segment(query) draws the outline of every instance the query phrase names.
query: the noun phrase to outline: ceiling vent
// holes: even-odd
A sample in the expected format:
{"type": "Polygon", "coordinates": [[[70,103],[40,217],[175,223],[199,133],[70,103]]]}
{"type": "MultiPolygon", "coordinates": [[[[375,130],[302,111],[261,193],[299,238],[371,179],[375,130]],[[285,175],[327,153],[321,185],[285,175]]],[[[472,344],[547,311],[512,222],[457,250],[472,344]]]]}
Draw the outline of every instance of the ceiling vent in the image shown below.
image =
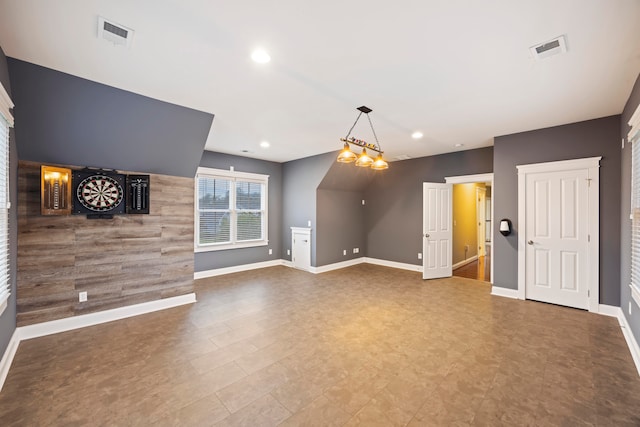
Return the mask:
{"type": "Polygon", "coordinates": [[[116,45],[120,45],[130,47],[134,32],[133,30],[111,21],[109,21],[102,17],[98,17],[98,38],[106,40],[116,45]]]}
{"type": "Polygon", "coordinates": [[[539,60],[543,59],[563,53],[567,52],[566,40],[566,36],[562,35],[553,39],[537,45],[530,47],[530,51],[534,59],[539,60]]]}

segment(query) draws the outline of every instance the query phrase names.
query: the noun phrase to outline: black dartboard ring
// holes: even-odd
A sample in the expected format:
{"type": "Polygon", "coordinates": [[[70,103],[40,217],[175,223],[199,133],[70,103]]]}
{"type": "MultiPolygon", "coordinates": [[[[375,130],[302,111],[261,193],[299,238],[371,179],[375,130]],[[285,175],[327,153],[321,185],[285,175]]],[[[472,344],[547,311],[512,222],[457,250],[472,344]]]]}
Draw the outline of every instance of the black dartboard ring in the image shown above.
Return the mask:
{"type": "Polygon", "coordinates": [[[80,173],[74,174],[75,188],[74,212],[79,213],[98,213],[103,214],[120,213],[124,213],[124,175],[116,174],[98,173],[94,172],[92,173],[80,173]]]}

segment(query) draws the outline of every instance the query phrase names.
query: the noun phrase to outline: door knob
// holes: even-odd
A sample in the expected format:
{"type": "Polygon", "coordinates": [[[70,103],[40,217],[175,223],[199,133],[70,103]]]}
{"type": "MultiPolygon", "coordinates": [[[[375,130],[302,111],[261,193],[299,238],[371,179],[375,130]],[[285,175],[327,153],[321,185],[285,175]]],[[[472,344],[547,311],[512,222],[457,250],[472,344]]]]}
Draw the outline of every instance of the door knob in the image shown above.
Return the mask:
{"type": "Polygon", "coordinates": [[[527,243],[528,245],[532,245],[535,243],[531,240],[528,240],[527,243]]]}
{"type": "Polygon", "coordinates": [[[431,236],[429,234],[425,234],[425,237],[428,238],[431,236]]]}

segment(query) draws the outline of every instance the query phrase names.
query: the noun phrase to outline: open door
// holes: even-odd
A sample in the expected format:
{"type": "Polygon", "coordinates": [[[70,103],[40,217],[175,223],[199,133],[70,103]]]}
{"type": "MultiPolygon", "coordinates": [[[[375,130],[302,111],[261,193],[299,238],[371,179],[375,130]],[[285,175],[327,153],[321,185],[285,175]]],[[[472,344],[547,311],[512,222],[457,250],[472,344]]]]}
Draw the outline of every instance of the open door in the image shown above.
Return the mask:
{"type": "Polygon", "coordinates": [[[486,188],[478,187],[476,189],[476,209],[477,231],[477,257],[486,256],[486,188]]]}
{"type": "Polygon", "coordinates": [[[452,277],[452,229],[451,225],[452,217],[452,184],[432,183],[423,183],[423,279],[430,279],[448,277],[452,277]]]}

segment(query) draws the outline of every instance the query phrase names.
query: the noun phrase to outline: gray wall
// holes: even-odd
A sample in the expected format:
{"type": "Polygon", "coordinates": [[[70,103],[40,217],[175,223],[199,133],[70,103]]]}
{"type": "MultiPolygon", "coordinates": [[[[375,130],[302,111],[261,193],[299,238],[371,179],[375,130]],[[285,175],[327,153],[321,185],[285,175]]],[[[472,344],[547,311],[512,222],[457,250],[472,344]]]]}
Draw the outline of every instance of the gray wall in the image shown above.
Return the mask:
{"type": "MultiPolygon", "coordinates": [[[[17,167],[18,161],[17,157],[15,131],[11,128],[10,135],[10,167],[9,176],[11,208],[9,212],[9,255],[10,259],[9,272],[10,279],[11,295],[8,301],[8,306],[0,317],[0,359],[4,354],[13,333],[16,327],[16,274],[17,270],[16,266],[17,252],[17,167]]],[[[9,77],[9,73],[6,57],[0,46],[0,81],[11,97],[13,98],[9,77]]],[[[17,120],[15,126],[19,127],[17,120]]]]}
{"type": "Polygon", "coordinates": [[[326,189],[317,189],[317,237],[316,258],[317,266],[335,263],[366,256],[365,209],[361,202],[364,197],[364,191],[345,191],[326,189]],[[353,254],[353,248],[359,248],[359,254],[353,254]],[[348,252],[343,256],[344,250],[348,252]]]}
{"type": "Polygon", "coordinates": [[[204,151],[199,166],[227,170],[233,165],[235,171],[269,175],[268,198],[268,231],[269,245],[251,248],[246,248],[195,253],[195,272],[278,259],[282,258],[282,168],[282,164],[219,153],[208,151],[204,151]],[[271,256],[268,252],[269,248],[273,249],[271,256]]]}
{"type": "Polygon", "coordinates": [[[518,201],[517,182],[517,165],[601,156],[600,175],[600,303],[616,306],[620,303],[620,198],[620,151],[620,116],[612,116],[604,118],[505,136],[496,137],[494,141],[494,218],[498,221],[502,218],[509,218],[512,222],[514,231],[509,237],[503,237],[495,228],[493,237],[495,262],[494,285],[517,290],[517,251],[518,229],[517,207],[518,201]]]}
{"type": "Polygon", "coordinates": [[[291,260],[291,256],[287,254],[286,250],[291,250],[291,227],[308,227],[308,221],[311,221],[311,266],[317,266],[316,259],[317,226],[316,215],[317,198],[316,191],[337,157],[337,151],[288,162],[283,164],[283,214],[282,231],[283,259],[291,260]]]}
{"type": "Polygon", "coordinates": [[[636,303],[632,301],[631,292],[629,285],[631,282],[630,273],[631,268],[630,264],[631,258],[631,220],[629,219],[630,207],[631,183],[631,144],[628,143],[627,136],[630,129],[628,123],[633,113],[640,103],[640,77],[639,75],[621,116],[621,136],[625,141],[625,146],[622,152],[621,183],[621,202],[620,219],[621,223],[620,234],[620,249],[621,253],[620,264],[620,306],[625,315],[637,342],[640,342],[640,309],[636,303]],[[628,308],[631,300],[632,312],[633,313],[629,314],[628,308]]]}
{"type": "Polygon", "coordinates": [[[423,221],[422,182],[435,182],[444,183],[444,177],[485,173],[491,173],[493,169],[493,147],[483,148],[402,161],[392,162],[389,169],[379,176],[375,176],[365,192],[366,206],[365,205],[367,257],[417,265],[422,265],[422,261],[418,260],[417,254],[422,251],[422,225],[423,221]]]}
{"type": "Polygon", "coordinates": [[[352,164],[338,163],[334,161],[319,185],[317,195],[317,265],[320,266],[362,257],[366,256],[365,206],[362,205],[362,201],[365,197],[365,192],[375,175],[387,173],[383,171],[374,171],[369,168],[356,167],[352,164]],[[359,248],[359,253],[353,254],[353,248],[359,248]],[[343,250],[347,250],[347,254],[343,255],[343,250]]]}
{"type": "Polygon", "coordinates": [[[20,160],[145,172],[193,178],[201,157],[213,118],[211,114],[163,102],[11,58],[8,62],[11,77],[16,121],[21,123],[16,133],[20,141],[18,152],[20,160]]]}

